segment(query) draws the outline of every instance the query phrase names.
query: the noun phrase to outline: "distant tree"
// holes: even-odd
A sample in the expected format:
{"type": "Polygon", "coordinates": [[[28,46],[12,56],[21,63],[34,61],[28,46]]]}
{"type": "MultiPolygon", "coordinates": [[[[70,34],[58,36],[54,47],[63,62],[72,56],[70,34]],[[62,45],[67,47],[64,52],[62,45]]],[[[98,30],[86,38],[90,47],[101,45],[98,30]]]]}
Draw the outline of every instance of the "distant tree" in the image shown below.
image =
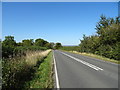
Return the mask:
{"type": "Polygon", "coordinates": [[[51,42],[52,43],[46,43],[45,46],[46,47],[50,49],[53,49],[55,44],[51,42]]]}
{"type": "Polygon", "coordinates": [[[17,45],[18,46],[23,46],[23,43],[22,42],[18,42],[17,45]]]}
{"type": "Polygon", "coordinates": [[[46,47],[50,49],[52,49],[52,47],[51,43],[46,43],[45,46],[46,47]]]}
{"type": "Polygon", "coordinates": [[[52,47],[53,49],[55,45],[55,43],[51,42],[50,43],[52,47]]]}
{"type": "Polygon", "coordinates": [[[2,43],[2,45],[7,46],[11,46],[9,47],[13,46],[16,46],[16,41],[14,40],[14,36],[5,36],[5,39],[2,43]]]}
{"type": "Polygon", "coordinates": [[[63,46],[62,45],[61,43],[56,43],[55,45],[55,49],[58,49],[63,46]]]}
{"type": "Polygon", "coordinates": [[[45,46],[48,42],[40,38],[35,40],[35,45],[38,46],[45,47],[45,46]]]}
{"type": "Polygon", "coordinates": [[[27,40],[22,40],[22,45],[25,46],[32,46],[33,44],[33,39],[25,39],[27,40]]]}

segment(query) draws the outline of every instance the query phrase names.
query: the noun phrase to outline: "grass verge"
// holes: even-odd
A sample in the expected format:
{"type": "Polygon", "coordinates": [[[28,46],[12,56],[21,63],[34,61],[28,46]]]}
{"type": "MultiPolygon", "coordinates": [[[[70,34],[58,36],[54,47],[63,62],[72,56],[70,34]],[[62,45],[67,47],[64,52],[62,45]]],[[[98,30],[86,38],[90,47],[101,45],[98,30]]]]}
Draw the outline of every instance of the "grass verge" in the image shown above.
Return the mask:
{"type": "Polygon", "coordinates": [[[31,80],[32,80],[32,79],[34,75],[34,74],[38,68],[41,63],[42,63],[44,59],[48,54],[51,50],[48,50],[44,51],[32,51],[32,52],[30,51],[26,53],[26,56],[13,58],[9,59],[11,58],[4,60],[2,60],[2,89],[5,90],[9,89],[10,90],[15,89],[19,90],[18,89],[20,90],[24,88],[25,83],[31,80]]]}
{"type": "Polygon", "coordinates": [[[83,53],[75,51],[66,51],[69,52],[77,54],[81,54],[80,55],[92,57],[97,59],[106,61],[118,64],[120,64],[120,59],[119,61],[117,60],[111,59],[98,55],[97,55],[90,53],[83,53]]]}
{"type": "Polygon", "coordinates": [[[53,64],[52,53],[51,51],[48,55],[43,61],[40,65],[35,74],[33,78],[30,82],[27,82],[25,86],[27,88],[25,89],[32,88],[53,88],[53,64]]]}

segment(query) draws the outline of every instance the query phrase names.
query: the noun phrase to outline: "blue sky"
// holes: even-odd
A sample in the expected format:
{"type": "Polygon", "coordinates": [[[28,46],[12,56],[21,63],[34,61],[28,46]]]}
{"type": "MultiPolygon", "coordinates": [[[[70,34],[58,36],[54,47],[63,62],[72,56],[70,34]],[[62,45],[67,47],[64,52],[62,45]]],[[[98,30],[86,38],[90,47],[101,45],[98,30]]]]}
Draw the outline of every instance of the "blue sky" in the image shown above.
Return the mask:
{"type": "Polygon", "coordinates": [[[118,16],[118,3],[116,2],[65,2],[39,2],[15,2],[5,2],[1,5],[3,5],[2,9],[3,9],[2,13],[3,17],[2,30],[3,28],[2,34],[3,40],[4,38],[4,36],[11,35],[13,35],[14,36],[16,41],[18,42],[24,39],[34,39],[41,38],[46,40],[50,42],[60,42],[64,45],[76,45],[80,44],[79,39],[82,39],[83,34],[90,35],[95,34],[96,30],[94,29],[96,25],[100,18],[100,15],[104,14],[105,16],[110,17],[114,17],[118,16]]]}

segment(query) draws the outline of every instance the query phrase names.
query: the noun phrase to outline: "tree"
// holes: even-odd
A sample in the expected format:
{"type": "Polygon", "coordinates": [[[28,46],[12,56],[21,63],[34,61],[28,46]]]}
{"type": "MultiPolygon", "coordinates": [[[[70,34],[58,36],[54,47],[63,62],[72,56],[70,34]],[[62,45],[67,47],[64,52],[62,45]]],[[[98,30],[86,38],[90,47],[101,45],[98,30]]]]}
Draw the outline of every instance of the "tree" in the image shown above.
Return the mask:
{"type": "Polygon", "coordinates": [[[7,46],[11,46],[9,47],[16,46],[16,41],[14,40],[14,36],[5,36],[5,39],[2,43],[2,45],[7,46]]]}
{"type": "Polygon", "coordinates": [[[45,46],[46,47],[50,49],[52,49],[52,44],[50,43],[46,43],[45,46]]]}
{"type": "Polygon", "coordinates": [[[55,43],[51,42],[50,43],[52,47],[53,49],[55,45],[55,43]]]}
{"type": "Polygon", "coordinates": [[[100,20],[97,24],[95,29],[97,30],[97,34],[100,35],[103,33],[106,33],[101,30],[106,28],[108,28],[106,27],[113,25],[111,24],[115,24],[119,25],[120,23],[120,17],[116,17],[115,19],[113,18],[107,18],[103,15],[101,15],[100,20]]]}
{"type": "Polygon", "coordinates": [[[118,40],[119,42],[120,36],[120,17],[116,17],[115,19],[113,18],[106,18],[105,16],[101,16],[101,18],[97,25],[96,26],[97,34],[99,35],[101,44],[110,44],[108,45],[116,43],[118,40]]]}
{"type": "Polygon", "coordinates": [[[63,46],[62,45],[61,43],[56,43],[55,45],[55,49],[58,49],[63,46]]]}
{"type": "Polygon", "coordinates": [[[106,17],[102,15],[100,19],[100,20],[96,26],[97,34],[98,35],[94,35],[88,36],[83,35],[83,40],[81,40],[80,47],[80,51],[82,52],[93,53],[101,55],[112,59],[112,58],[118,60],[120,60],[120,51],[119,53],[120,49],[120,17],[116,17],[115,19],[113,18],[106,18],[106,17]]]}
{"type": "Polygon", "coordinates": [[[25,46],[32,46],[33,44],[33,39],[25,39],[27,40],[22,40],[22,45],[25,46]]]}
{"type": "Polygon", "coordinates": [[[45,46],[48,42],[40,38],[35,40],[35,45],[38,46],[45,47],[45,46]]]}
{"type": "Polygon", "coordinates": [[[47,43],[45,46],[50,49],[53,49],[55,44],[51,42],[52,43],[47,43]]]}
{"type": "Polygon", "coordinates": [[[18,41],[17,46],[23,46],[23,43],[19,42],[18,41]]]}
{"type": "Polygon", "coordinates": [[[14,52],[14,49],[16,45],[16,41],[14,40],[14,36],[5,36],[5,39],[2,43],[2,57],[12,57],[14,52]]]}

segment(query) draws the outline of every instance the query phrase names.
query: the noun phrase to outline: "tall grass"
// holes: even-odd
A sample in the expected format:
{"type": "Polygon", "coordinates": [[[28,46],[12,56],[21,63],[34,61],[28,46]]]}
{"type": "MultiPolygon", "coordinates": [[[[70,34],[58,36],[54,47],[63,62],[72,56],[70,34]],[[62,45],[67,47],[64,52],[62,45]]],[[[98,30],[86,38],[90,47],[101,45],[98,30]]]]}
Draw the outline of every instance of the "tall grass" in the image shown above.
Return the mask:
{"type": "Polygon", "coordinates": [[[33,51],[35,52],[31,51],[32,52],[28,51],[25,58],[26,62],[29,66],[32,66],[36,65],[38,61],[43,59],[43,58],[47,56],[47,54],[52,50],[49,50],[45,51],[33,51]]]}
{"type": "Polygon", "coordinates": [[[40,88],[38,89],[43,88],[53,88],[53,63],[52,52],[50,53],[49,54],[44,60],[39,67],[35,73],[35,74],[31,81],[27,82],[25,86],[26,88],[24,89],[33,88],[31,89],[36,88],[40,88]]]}
{"type": "Polygon", "coordinates": [[[32,79],[33,77],[34,72],[35,72],[39,65],[42,61],[47,55],[51,50],[48,50],[44,51],[30,51],[26,52],[26,56],[13,58],[10,58],[6,60],[3,60],[2,63],[3,68],[2,75],[3,76],[2,81],[2,88],[5,89],[14,89],[12,88],[16,89],[14,88],[20,89],[24,88],[24,86],[25,82],[26,82],[32,79]]]}

